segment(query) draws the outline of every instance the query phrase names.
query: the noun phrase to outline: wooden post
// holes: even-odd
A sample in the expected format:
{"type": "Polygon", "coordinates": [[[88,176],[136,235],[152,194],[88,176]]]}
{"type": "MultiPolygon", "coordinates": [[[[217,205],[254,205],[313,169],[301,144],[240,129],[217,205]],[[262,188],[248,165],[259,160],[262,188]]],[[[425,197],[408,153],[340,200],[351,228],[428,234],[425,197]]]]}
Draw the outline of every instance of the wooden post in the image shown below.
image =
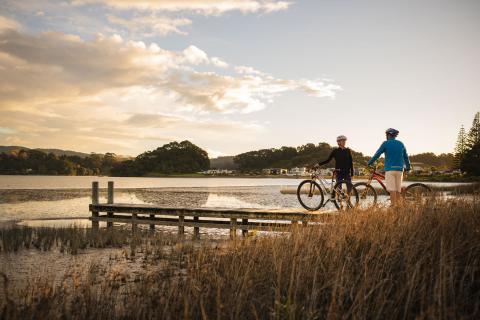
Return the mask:
{"type": "MultiPolygon", "coordinates": [[[[248,230],[246,229],[242,229],[242,236],[245,237],[248,235],[248,230]]],[[[244,225],[248,225],[248,219],[242,219],[242,224],[244,225]]]]}
{"type": "MultiPolygon", "coordinates": [[[[92,203],[93,205],[97,205],[99,202],[99,185],[97,181],[93,181],[95,182],[92,182],[92,203]]],[[[99,227],[99,222],[97,221],[92,220],[92,227],[93,231],[98,231],[99,227]]],[[[99,216],[99,212],[95,211],[92,211],[92,218],[95,218],[99,216]]]]}
{"type": "MultiPolygon", "coordinates": [[[[107,201],[108,204],[113,204],[114,202],[114,182],[112,181],[108,181],[107,201]]],[[[107,224],[107,228],[109,229],[113,227],[113,222],[108,221],[107,224]]],[[[113,212],[107,212],[107,217],[109,218],[113,218],[113,212]]]]}
{"type": "MultiPolygon", "coordinates": [[[[150,229],[151,231],[155,231],[155,224],[150,224],[150,229]]],[[[150,214],[149,217],[153,220],[155,218],[155,214],[150,214]]]]}
{"type": "Polygon", "coordinates": [[[179,222],[178,233],[179,235],[183,235],[184,233],[185,228],[184,225],[184,218],[186,218],[182,215],[183,216],[179,216],[179,222]]]}
{"type": "Polygon", "coordinates": [[[135,234],[137,230],[137,222],[136,224],[137,217],[137,213],[132,213],[132,232],[135,234]]]}
{"type": "MultiPolygon", "coordinates": [[[[195,239],[199,239],[200,235],[199,231],[199,227],[197,226],[198,227],[194,227],[194,237],[195,239]]],[[[193,218],[194,222],[198,222],[199,221],[199,217],[198,216],[194,216],[193,218]]]]}
{"type": "Polygon", "coordinates": [[[230,221],[231,226],[230,231],[230,238],[233,239],[236,237],[237,230],[236,225],[237,227],[237,219],[235,218],[231,218],[230,221]]]}
{"type": "Polygon", "coordinates": [[[296,229],[298,226],[298,221],[294,220],[292,220],[291,223],[292,229],[296,229]]]}

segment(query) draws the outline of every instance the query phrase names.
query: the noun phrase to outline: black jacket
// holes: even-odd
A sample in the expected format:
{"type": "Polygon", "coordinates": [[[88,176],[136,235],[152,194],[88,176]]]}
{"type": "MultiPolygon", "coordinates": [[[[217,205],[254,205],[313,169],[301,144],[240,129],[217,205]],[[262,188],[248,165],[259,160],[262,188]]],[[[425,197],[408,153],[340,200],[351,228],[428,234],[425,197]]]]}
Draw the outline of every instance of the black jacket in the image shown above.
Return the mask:
{"type": "Polygon", "coordinates": [[[328,158],[324,161],[319,163],[320,166],[324,165],[328,163],[333,159],[335,159],[335,169],[338,169],[345,172],[349,172],[352,176],[354,175],[353,162],[353,158],[351,152],[352,151],[348,148],[340,149],[342,148],[335,148],[330,154],[328,158]]]}

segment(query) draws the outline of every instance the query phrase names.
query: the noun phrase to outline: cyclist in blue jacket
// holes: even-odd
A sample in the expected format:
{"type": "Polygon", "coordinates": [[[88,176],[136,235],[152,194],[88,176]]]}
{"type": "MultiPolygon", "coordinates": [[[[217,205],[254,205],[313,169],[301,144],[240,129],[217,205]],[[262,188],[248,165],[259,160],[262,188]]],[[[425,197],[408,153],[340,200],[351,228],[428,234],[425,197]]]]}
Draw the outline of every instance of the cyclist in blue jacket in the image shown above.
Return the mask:
{"type": "Polygon", "coordinates": [[[368,163],[369,167],[385,152],[385,162],[384,166],[386,187],[389,192],[392,205],[396,205],[400,199],[404,168],[408,172],[410,169],[410,161],[405,147],[403,143],[395,138],[399,135],[399,131],[392,128],[386,130],[386,140],[382,144],[375,154],[368,163]]]}

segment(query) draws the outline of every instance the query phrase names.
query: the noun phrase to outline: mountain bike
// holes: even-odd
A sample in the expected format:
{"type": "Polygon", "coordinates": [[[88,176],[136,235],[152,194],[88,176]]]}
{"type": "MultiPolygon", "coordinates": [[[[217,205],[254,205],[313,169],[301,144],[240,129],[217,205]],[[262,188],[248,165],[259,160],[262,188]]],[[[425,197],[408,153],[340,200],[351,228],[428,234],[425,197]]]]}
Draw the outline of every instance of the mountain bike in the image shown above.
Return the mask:
{"type": "MultiPolygon", "coordinates": [[[[358,193],[359,202],[357,205],[364,209],[374,207],[377,203],[378,195],[376,189],[371,185],[373,181],[377,181],[388,196],[390,194],[383,182],[385,179],[385,175],[377,171],[377,166],[371,169],[371,174],[367,182],[361,182],[354,184],[354,186],[358,193]]],[[[420,203],[428,199],[432,192],[430,187],[422,183],[414,183],[402,189],[401,195],[404,201],[408,203],[420,203]]]]}
{"type": "Polygon", "coordinates": [[[334,171],[330,182],[321,177],[319,169],[312,171],[310,179],[305,180],[300,183],[297,189],[297,197],[301,205],[306,209],[311,211],[315,211],[326,206],[331,201],[339,211],[347,210],[354,207],[358,202],[358,194],[352,183],[343,180],[339,181],[336,181],[336,176],[337,170],[334,171]],[[325,201],[325,196],[326,194],[329,198],[325,201]]]}

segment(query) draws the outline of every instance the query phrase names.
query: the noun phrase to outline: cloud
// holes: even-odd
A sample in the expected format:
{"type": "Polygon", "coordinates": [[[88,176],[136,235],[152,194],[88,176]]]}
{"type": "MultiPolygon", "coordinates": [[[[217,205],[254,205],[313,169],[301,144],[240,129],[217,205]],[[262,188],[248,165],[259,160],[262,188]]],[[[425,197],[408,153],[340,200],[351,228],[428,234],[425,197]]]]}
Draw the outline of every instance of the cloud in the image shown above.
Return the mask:
{"type": "Polygon", "coordinates": [[[214,133],[216,137],[239,133],[247,140],[249,135],[254,136],[260,126],[253,124],[236,122],[227,118],[229,114],[254,112],[264,108],[284,92],[296,90],[313,96],[334,98],[340,87],[330,81],[301,79],[302,80],[280,79],[249,67],[230,66],[219,57],[210,57],[204,50],[192,45],[180,51],[163,50],[158,44],[138,41],[126,41],[117,35],[109,36],[99,35],[88,41],[77,36],[56,32],[48,32],[32,35],[13,29],[5,29],[0,35],[0,127],[13,131],[1,130],[0,143],[21,139],[33,146],[45,146],[46,141],[53,146],[64,147],[78,146],[78,150],[111,151],[130,153],[129,149],[144,148],[150,144],[154,146],[172,139],[193,137],[209,141],[214,133]],[[221,67],[222,74],[217,73],[221,67]]]}
{"type": "Polygon", "coordinates": [[[187,33],[179,29],[181,27],[191,25],[192,23],[191,19],[181,18],[172,18],[164,16],[160,16],[153,15],[137,17],[133,19],[125,19],[111,14],[107,15],[108,21],[113,24],[122,26],[128,29],[130,32],[139,33],[145,37],[158,36],[165,36],[169,34],[175,34],[186,35],[187,33]]]}
{"type": "Polygon", "coordinates": [[[2,30],[17,30],[21,28],[20,24],[15,20],[4,16],[0,15],[0,32],[2,32],[2,30]]]}
{"type": "Polygon", "coordinates": [[[156,0],[75,0],[71,2],[76,5],[95,4],[103,4],[110,7],[123,10],[133,9],[171,12],[188,11],[209,15],[217,15],[232,11],[239,11],[243,13],[268,13],[288,9],[292,2],[288,1],[262,0],[176,0],[164,0],[160,1],[156,0]]]}
{"type": "Polygon", "coordinates": [[[217,57],[213,57],[209,60],[211,60],[211,63],[217,67],[222,68],[227,68],[229,66],[228,63],[227,63],[221,59],[217,57]]]}

